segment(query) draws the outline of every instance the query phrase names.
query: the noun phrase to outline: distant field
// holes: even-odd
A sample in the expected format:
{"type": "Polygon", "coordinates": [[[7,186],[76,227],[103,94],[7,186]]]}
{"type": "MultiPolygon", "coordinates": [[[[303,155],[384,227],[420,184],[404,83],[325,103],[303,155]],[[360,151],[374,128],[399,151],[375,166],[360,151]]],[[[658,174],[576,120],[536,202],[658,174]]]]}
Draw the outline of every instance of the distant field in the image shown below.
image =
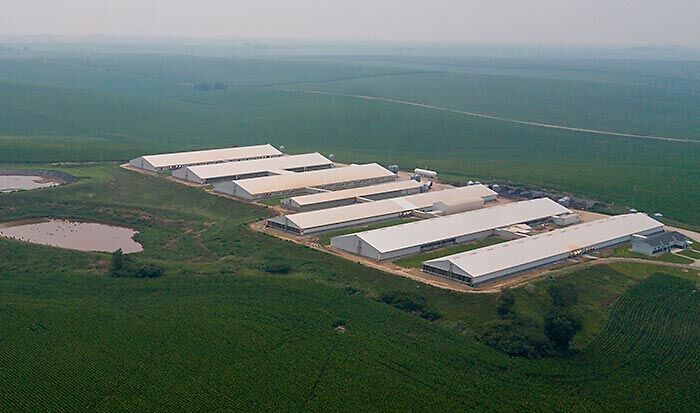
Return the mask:
{"type": "Polygon", "coordinates": [[[153,280],[108,277],[109,255],[66,251],[0,239],[0,395],[0,406],[7,411],[197,411],[273,409],[315,411],[400,410],[511,410],[527,405],[536,410],[686,410],[698,404],[700,304],[694,290],[698,273],[663,267],[665,275],[652,275],[661,269],[648,263],[599,266],[540,280],[515,292],[517,311],[540,320],[548,310],[547,285],[562,281],[574,282],[581,291],[575,310],[584,315],[584,328],[575,341],[581,352],[568,359],[527,360],[505,356],[475,340],[486,322],[496,318],[496,295],[456,294],[382,272],[249,230],[246,224],[269,215],[266,209],[221,198],[159,178],[122,170],[115,164],[54,167],[80,178],[78,182],[51,189],[0,195],[0,221],[43,215],[91,219],[138,228],[145,251],[130,258],[139,262],[163,265],[166,276],[153,280]],[[374,300],[386,292],[402,292],[423,296],[429,308],[443,315],[439,322],[429,322],[374,300]],[[267,271],[269,262],[286,266],[287,275],[267,271]],[[339,320],[348,327],[344,334],[333,329],[339,320]]]}
{"type": "Polygon", "coordinates": [[[653,84],[646,86],[585,81],[576,81],[533,77],[525,81],[521,76],[479,75],[459,73],[423,73],[300,85],[300,90],[317,90],[406,100],[453,109],[535,122],[550,123],[574,127],[642,134],[687,138],[700,141],[700,122],[695,115],[700,109],[700,90],[689,90],[684,93],[657,87],[653,84]]]}
{"type": "Polygon", "coordinates": [[[593,62],[562,61],[547,68],[508,59],[485,62],[414,59],[341,59],[253,60],[166,56],[96,55],[90,58],[4,59],[0,62],[0,162],[37,162],[97,160],[124,160],[145,153],[267,142],[284,145],[293,152],[316,150],[335,154],[340,161],[397,163],[407,169],[425,165],[449,176],[483,180],[496,179],[541,186],[588,196],[617,205],[630,206],[635,186],[635,208],[656,212],[691,226],[700,226],[700,166],[700,144],[637,140],[531,127],[388,103],[344,97],[287,92],[278,89],[317,89],[410,99],[462,110],[584,127],[697,139],[700,135],[700,66],[689,63],[659,65],[653,62],[636,64],[600,63],[598,70],[593,62]],[[193,90],[190,83],[222,81],[231,86],[225,91],[202,92],[193,90]],[[566,69],[583,64],[578,72],[566,69]]]}

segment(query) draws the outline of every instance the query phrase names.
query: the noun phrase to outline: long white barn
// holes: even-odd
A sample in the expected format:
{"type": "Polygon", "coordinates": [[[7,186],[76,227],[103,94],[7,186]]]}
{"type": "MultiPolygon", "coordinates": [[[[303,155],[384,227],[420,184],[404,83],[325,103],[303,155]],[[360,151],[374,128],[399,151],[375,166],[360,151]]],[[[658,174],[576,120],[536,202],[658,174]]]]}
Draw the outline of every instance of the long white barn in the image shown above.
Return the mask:
{"type": "Polygon", "coordinates": [[[392,259],[434,249],[484,238],[493,235],[496,230],[517,224],[530,224],[547,220],[554,216],[572,213],[569,209],[548,198],[540,198],[491,207],[442,217],[335,237],[331,241],[332,246],[355,254],[378,260],[392,259]]]}
{"type": "Polygon", "coordinates": [[[335,163],[318,153],[303,154],[243,161],[183,167],[174,171],[173,176],[180,179],[201,184],[209,184],[226,180],[250,179],[250,178],[324,169],[332,168],[335,163]]]}
{"type": "Polygon", "coordinates": [[[276,228],[298,234],[308,234],[396,218],[409,215],[414,211],[425,211],[432,210],[435,204],[441,201],[460,201],[464,202],[479,201],[479,206],[483,207],[483,202],[497,199],[497,193],[482,185],[474,185],[462,187],[429,192],[401,197],[332,208],[280,216],[269,219],[267,225],[276,228]]]}
{"type": "Polygon", "coordinates": [[[397,175],[375,163],[370,164],[354,165],[329,169],[254,178],[235,181],[230,180],[216,183],[214,187],[215,191],[235,196],[247,200],[256,200],[312,192],[314,188],[323,189],[332,189],[349,188],[386,182],[396,180],[397,175]]]}
{"type": "Polygon", "coordinates": [[[260,145],[236,147],[208,150],[150,155],[144,155],[129,161],[129,165],[138,168],[150,171],[160,171],[176,169],[186,166],[202,165],[226,162],[231,162],[278,157],[284,154],[269,144],[260,145]]]}
{"type": "Polygon", "coordinates": [[[402,180],[376,185],[333,191],[322,192],[314,194],[302,195],[285,199],[281,202],[286,208],[301,212],[335,207],[354,204],[360,202],[365,202],[397,197],[415,194],[420,192],[422,184],[414,180],[402,180]]]}
{"type": "Polygon", "coordinates": [[[423,262],[422,271],[474,285],[557,262],[599,249],[608,247],[628,241],[634,235],[650,235],[662,232],[664,225],[642,213],[636,213],[616,216],[577,225],[529,237],[423,262]]]}

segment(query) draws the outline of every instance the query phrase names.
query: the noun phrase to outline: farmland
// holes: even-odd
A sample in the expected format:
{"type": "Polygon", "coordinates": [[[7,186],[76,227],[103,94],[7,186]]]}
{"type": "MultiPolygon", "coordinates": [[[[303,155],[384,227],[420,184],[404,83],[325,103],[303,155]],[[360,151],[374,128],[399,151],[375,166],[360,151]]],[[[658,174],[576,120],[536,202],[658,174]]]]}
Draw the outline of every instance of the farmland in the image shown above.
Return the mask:
{"type": "MultiPolygon", "coordinates": [[[[248,225],[271,215],[268,209],[222,198],[154,176],[131,173],[117,164],[144,153],[270,142],[294,152],[320,150],[348,162],[376,161],[437,169],[447,180],[492,179],[564,190],[598,199],[621,211],[630,205],[634,186],[635,208],[657,210],[688,227],[700,226],[700,144],[628,139],[532,127],[387,102],[287,90],[313,89],[343,94],[368,94],[514,118],[633,133],[699,139],[700,69],[694,62],[607,62],[502,60],[359,56],[250,59],[167,55],[52,53],[44,56],[37,52],[26,57],[0,58],[0,170],[35,169],[59,171],[77,179],[59,187],[0,195],[0,222],[40,216],[94,221],[137,229],[144,251],[125,258],[130,265],[153,265],[164,270],[159,278],[111,277],[110,254],[74,252],[0,238],[0,411],[35,412],[296,410],[301,411],[510,411],[514,410],[595,411],[695,411],[700,402],[700,308],[697,271],[645,262],[621,262],[564,270],[513,289],[515,311],[541,325],[552,305],[547,289],[561,282],[576,285],[579,299],[571,310],[581,316],[582,329],[573,339],[571,356],[531,359],[508,356],[479,341],[486,324],[498,319],[496,294],[464,294],[435,288],[250,230],[248,225]],[[435,316],[431,322],[382,299],[387,296],[412,298],[435,316]],[[228,89],[200,92],[191,84],[221,81],[228,89]]],[[[410,257],[404,264],[414,266],[419,258],[410,257]]]]}
{"type": "Polygon", "coordinates": [[[537,64],[515,60],[442,62],[350,58],[335,61],[299,60],[251,60],[234,58],[174,57],[159,55],[106,55],[87,58],[70,57],[1,59],[0,73],[0,162],[23,162],[123,160],[143,153],[264,142],[283,144],[291,151],[318,150],[335,153],[340,161],[397,163],[403,167],[428,166],[453,180],[494,179],[551,188],[591,197],[610,204],[663,212],[669,218],[693,228],[700,224],[697,205],[700,200],[700,144],[633,139],[540,128],[379,101],[368,101],[350,97],[292,92],[285,89],[321,90],[411,100],[450,108],[526,120],[624,132],[698,139],[700,127],[696,114],[700,108],[700,67],[692,62],[681,63],[677,73],[670,64],[631,65],[624,62],[602,64],[599,70],[589,61],[575,74],[562,68],[537,70],[537,64]],[[218,80],[228,83],[227,90],[208,92],[193,90],[191,83],[218,80]]]}
{"type": "MultiPolygon", "coordinates": [[[[682,411],[698,402],[696,361],[699,304],[693,290],[698,275],[665,267],[666,275],[655,275],[654,265],[632,264],[600,266],[562,276],[579,284],[581,295],[577,309],[588,314],[578,341],[580,353],[568,359],[533,360],[510,358],[475,340],[484,322],[496,317],[495,296],[458,294],[435,289],[248,230],[245,224],[267,215],[266,210],[220,198],[158,178],[131,173],[109,163],[56,168],[80,179],[64,187],[0,196],[0,219],[4,221],[34,215],[67,216],[138,227],[145,250],[132,259],[164,266],[166,275],[156,279],[109,278],[106,254],[78,253],[0,239],[0,331],[4,332],[0,341],[0,406],[9,411],[109,411],[118,410],[207,411],[240,407],[307,410],[474,409],[509,410],[525,404],[541,409],[638,409],[671,408],[682,411]],[[399,291],[419,294],[442,319],[432,323],[376,301],[375,296],[399,291]],[[269,261],[286,266],[287,274],[266,272],[269,261]],[[348,328],[343,334],[334,328],[339,319],[348,328]],[[665,367],[651,376],[645,372],[661,364],[665,367]],[[632,386],[625,377],[646,377],[632,386]],[[619,348],[610,343],[629,343],[619,348]],[[683,378],[674,373],[683,368],[683,378]]],[[[542,295],[550,279],[516,290],[518,311],[542,318],[546,302],[542,295]]]]}

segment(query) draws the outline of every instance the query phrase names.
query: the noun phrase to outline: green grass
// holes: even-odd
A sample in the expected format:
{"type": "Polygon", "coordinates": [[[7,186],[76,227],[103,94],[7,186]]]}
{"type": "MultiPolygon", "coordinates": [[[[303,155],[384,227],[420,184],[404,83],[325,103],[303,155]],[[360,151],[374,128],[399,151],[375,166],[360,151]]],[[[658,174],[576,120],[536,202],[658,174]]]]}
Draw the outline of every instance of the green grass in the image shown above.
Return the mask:
{"type": "Polygon", "coordinates": [[[684,250],[683,250],[678,253],[679,254],[695,260],[700,260],[700,252],[697,251],[689,248],[684,250]]]}
{"type": "Polygon", "coordinates": [[[485,239],[473,242],[451,246],[427,252],[421,253],[404,258],[398,259],[394,263],[405,268],[417,268],[421,267],[423,262],[429,260],[476,249],[507,241],[498,237],[490,237],[485,239]]]}
{"type": "MultiPolygon", "coordinates": [[[[587,315],[579,346],[581,353],[569,359],[534,360],[510,359],[475,340],[485,322],[496,318],[496,295],[466,295],[434,288],[248,230],[246,223],[265,217],[266,209],[221,198],[164,179],[125,171],[112,164],[55,168],[80,177],[74,184],[38,191],[0,195],[0,221],[45,215],[93,219],[138,228],[145,250],[129,259],[164,265],[165,277],[149,280],[106,277],[107,254],[73,252],[0,239],[0,387],[0,406],[9,411],[209,411],[237,409],[319,410],[510,410],[526,404],[537,410],[553,408],[560,410],[639,410],[642,406],[680,410],[697,402],[698,373],[685,362],[696,358],[697,349],[683,342],[673,357],[663,328],[654,334],[664,345],[635,352],[606,348],[604,358],[598,354],[609,336],[638,340],[636,323],[612,324],[618,307],[614,299],[658,270],[652,265],[600,266],[555,278],[576,282],[582,291],[578,310],[587,315]],[[424,297],[428,307],[442,313],[441,321],[431,323],[374,300],[388,292],[406,292],[424,297]],[[269,262],[287,265],[289,274],[266,273],[269,262]],[[684,366],[687,379],[680,383],[669,372],[684,366]],[[631,376],[646,381],[642,389],[625,386],[631,376]],[[663,374],[647,374],[644,368],[664,364],[663,374]],[[624,364],[621,371],[609,371],[607,359],[624,364]],[[339,334],[334,327],[337,320],[344,320],[348,331],[339,334]],[[665,398],[671,385],[677,398],[665,398]]],[[[691,294],[674,301],[668,292],[683,290],[672,277],[663,276],[668,281],[657,298],[644,300],[674,311],[677,317],[669,334],[681,329],[696,331],[698,304],[691,294]]],[[[553,280],[544,279],[517,291],[517,310],[542,318],[546,303],[540,296],[553,280]]],[[[642,328],[657,331],[655,312],[646,314],[642,328]]],[[[698,274],[665,268],[668,273],[694,280],[698,274]]]]}
{"type": "Polygon", "coordinates": [[[670,253],[657,256],[648,256],[640,253],[632,252],[630,245],[626,244],[605,253],[605,256],[621,257],[643,259],[643,260],[663,262],[682,264],[690,264],[694,260],[670,253]]]}
{"type": "Polygon", "coordinates": [[[322,233],[318,237],[319,243],[322,245],[330,245],[332,237],[335,237],[365,231],[393,226],[415,221],[415,219],[409,218],[400,218],[379,222],[366,225],[351,227],[322,233]]]}
{"type": "Polygon", "coordinates": [[[281,200],[285,198],[276,197],[278,198],[275,198],[265,199],[258,202],[261,203],[261,204],[269,206],[276,206],[280,205],[281,200]]]}

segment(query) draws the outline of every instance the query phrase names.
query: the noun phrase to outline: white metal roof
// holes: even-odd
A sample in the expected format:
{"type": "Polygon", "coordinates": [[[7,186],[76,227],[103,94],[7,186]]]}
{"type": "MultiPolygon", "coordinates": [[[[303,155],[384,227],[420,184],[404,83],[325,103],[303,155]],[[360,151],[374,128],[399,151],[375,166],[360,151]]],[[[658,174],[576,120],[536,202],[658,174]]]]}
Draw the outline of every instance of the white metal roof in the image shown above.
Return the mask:
{"type": "Polygon", "coordinates": [[[193,166],[188,167],[189,172],[204,180],[233,176],[269,172],[273,172],[279,170],[283,170],[324,165],[331,165],[334,163],[319,153],[309,153],[296,155],[232,162],[193,166]]]}
{"type": "Polygon", "coordinates": [[[338,167],[331,169],[296,173],[284,175],[260,177],[237,181],[234,184],[250,194],[262,194],[302,188],[348,182],[376,178],[381,178],[394,177],[394,174],[376,163],[360,165],[353,165],[345,167],[338,167]]]}
{"type": "Polygon", "coordinates": [[[420,188],[422,184],[413,180],[403,180],[375,185],[320,193],[307,195],[295,196],[290,199],[301,206],[321,203],[359,197],[367,196],[389,192],[420,188]]]}
{"type": "Polygon", "coordinates": [[[270,156],[283,156],[281,152],[269,144],[259,145],[197,151],[173,153],[150,155],[144,155],[142,158],[156,168],[162,168],[180,165],[188,165],[205,163],[210,162],[218,162],[230,160],[254,158],[270,156]]]}
{"type": "Polygon", "coordinates": [[[413,222],[395,226],[356,233],[347,236],[357,236],[378,251],[384,253],[443,240],[497,229],[513,225],[547,218],[551,216],[572,212],[549,198],[540,198],[490,207],[422,221],[413,222]]]}
{"type": "Polygon", "coordinates": [[[636,213],[616,216],[581,224],[533,236],[428,261],[423,264],[437,264],[441,262],[450,263],[473,277],[477,277],[538,261],[592,246],[609,241],[647,231],[664,228],[662,224],[642,213],[636,213]]]}
{"type": "Polygon", "coordinates": [[[285,215],[288,220],[302,230],[375,217],[419,209],[429,208],[437,201],[455,199],[472,199],[492,196],[495,192],[482,185],[469,186],[411,195],[403,197],[350,205],[314,211],[285,215]]]}

